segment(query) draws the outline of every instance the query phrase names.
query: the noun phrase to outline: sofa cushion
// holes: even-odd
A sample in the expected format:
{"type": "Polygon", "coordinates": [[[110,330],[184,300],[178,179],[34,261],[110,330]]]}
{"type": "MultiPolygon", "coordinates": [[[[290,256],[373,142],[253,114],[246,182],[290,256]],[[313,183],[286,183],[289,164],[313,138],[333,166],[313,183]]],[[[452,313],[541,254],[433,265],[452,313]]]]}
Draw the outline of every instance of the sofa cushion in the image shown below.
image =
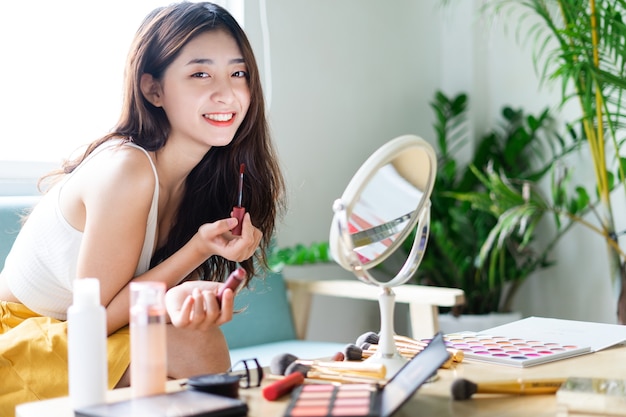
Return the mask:
{"type": "Polygon", "coordinates": [[[36,203],[41,198],[38,196],[0,196],[0,271],[4,266],[5,260],[21,227],[22,216],[26,214],[36,203]]]}
{"type": "Polygon", "coordinates": [[[270,273],[265,276],[257,277],[252,279],[248,288],[243,288],[235,297],[235,313],[231,321],[221,327],[231,349],[249,346],[288,340],[295,340],[296,336],[291,314],[286,286],[282,275],[277,273],[270,273]]]}

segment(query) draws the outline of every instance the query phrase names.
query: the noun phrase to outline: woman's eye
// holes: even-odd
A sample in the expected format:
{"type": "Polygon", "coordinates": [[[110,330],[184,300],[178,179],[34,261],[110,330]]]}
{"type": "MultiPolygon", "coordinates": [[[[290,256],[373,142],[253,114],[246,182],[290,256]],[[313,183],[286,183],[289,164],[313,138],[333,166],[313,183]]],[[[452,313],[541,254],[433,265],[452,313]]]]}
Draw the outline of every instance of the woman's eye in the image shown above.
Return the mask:
{"type": "Polygon", "coordinates": [[[192,74],[192,77],[197,78],[208,78],[209,76],[209,74],[205,72],[199,72],[192,74]]]}
{"type": "Polygon", "coordinates": [[[233,77],[242,78],[247,78],[247,72],[242,70],[241,70],[233,73],[233,77]]]}

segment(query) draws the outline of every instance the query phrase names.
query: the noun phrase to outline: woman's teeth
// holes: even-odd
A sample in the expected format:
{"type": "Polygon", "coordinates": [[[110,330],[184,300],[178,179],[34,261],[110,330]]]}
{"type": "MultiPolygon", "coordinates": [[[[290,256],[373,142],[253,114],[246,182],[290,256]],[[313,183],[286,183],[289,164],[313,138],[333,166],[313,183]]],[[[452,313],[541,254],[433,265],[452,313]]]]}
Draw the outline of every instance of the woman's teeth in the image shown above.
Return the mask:
{"type": "Polygon", "coordinates": [[[205,117],[211,120],[217,121],[220,122],[228,121],[232,119],[234,115],[231,113],[227,113],[229,114],[211,114],[205,115],[205,117]]]}

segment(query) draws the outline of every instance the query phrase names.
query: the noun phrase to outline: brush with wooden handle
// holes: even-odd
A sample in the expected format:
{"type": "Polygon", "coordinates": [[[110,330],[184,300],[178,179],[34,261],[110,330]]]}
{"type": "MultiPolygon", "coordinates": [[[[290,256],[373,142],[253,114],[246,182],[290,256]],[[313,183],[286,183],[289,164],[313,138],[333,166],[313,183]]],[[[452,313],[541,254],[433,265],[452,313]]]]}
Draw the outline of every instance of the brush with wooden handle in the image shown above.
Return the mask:
{"type": "Polygon", "coordinates": [[[270,364],[270,372],[279,375],[285,375],[289,367],[294,363],[296,363],[308,366],[313,370],[323,373],[336,374],[344,374],[350,376],[358,376],[369,377],[379,379],[385,378],[386,374],[386,368],[384,364],[378,363],[364,363],[341,361],[331,361],[305,360],[299,359],[294,355],[286,353],[287,354],[278,355],[273,358],[270,364]]]}
{"type": "MultiPolygon", "coordinates": [[[[400,335],[394,335],[394,340],[397,348],[402,351],[403,350],[407,351],[415,349],[419,352],[429,345],[428,343],[400,335]]],[[[363,346],[363,343],[368,343],[371,345],[378,345],[379,339],[379,335],[374,332],[367,332],[358,337],[356,346],[363,346]]],[[[457,363],[461,363],[464,358],[464,352],[460,350],[448,347],[447,350],[452,356],[452,360],[457,363]]]]}
{"type": "Polygon", "coordinates": [[[483,382],[475,383],[466,379],[456,379],[451,386],[451,393],[454,400],[467,400],[474,394],[478,393],[499,394],[525,395],[540,394],[555,394],[565,381],[565,378],[556,378],[525,380],[520,378],[515,380],[510,380],[483,382]]]}

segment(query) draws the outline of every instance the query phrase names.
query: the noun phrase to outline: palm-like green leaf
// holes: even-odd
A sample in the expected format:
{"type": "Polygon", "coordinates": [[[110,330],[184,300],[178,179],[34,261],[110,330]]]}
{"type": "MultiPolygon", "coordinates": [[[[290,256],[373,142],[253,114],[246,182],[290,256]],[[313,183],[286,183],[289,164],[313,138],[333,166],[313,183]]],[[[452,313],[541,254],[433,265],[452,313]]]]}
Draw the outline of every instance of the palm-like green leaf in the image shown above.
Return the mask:
{"type": "Polygon", "coordinates": [[[439,92],[431,104],[435,113],[435,131],[437,135],[439,162],[435,187],[431,196],[431,229],[427,249],[417,274],[417,281],[423,284],[463,288],[466,294],[467,304],[463,311],[467,313],[485,313],[510,308],[510,301],[501,306],[500,299],[509,300],[512,295],[503,292],[510,287],[514,293],[517,284],[538,268],[548,265],[543,254],[536,254],[530,245],[535,232],[536,219],[528,219],[521,222],[515,233],[501,234],[500,245],[485,246],[498,223],[499,216],[510,208],[524,204],[524,199],[514,185],[538,180],[544,176],[559,155],[575,149],[565,145],[566,141],[554,132],[554,121],[547,109],[536,115],[525,114],[522,110],[506,107],[501,110],[502,121],[491,131],[482,136],[477,143],[469,164],[463,164],[456,158],[464,151],[469,131],[465,115],[468,103],[467,96],[463,94],[450,98],[439,92]],[[487,258],[489,262],[482,262],[481,253],[487,258]]]}

